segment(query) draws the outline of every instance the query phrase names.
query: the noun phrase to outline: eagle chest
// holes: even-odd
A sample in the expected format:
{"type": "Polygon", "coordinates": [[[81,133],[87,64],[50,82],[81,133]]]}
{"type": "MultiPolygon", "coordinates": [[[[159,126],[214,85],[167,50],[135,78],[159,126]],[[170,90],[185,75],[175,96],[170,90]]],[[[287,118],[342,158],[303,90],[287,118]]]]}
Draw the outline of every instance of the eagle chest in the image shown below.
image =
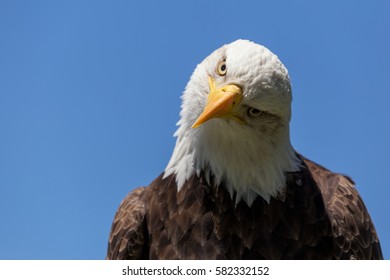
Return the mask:
{"type": "Polygon", "coordinates": [[[168,184],[162,189],[152,188],[150,203],[147,213],[147,229],[149,241],[149,257],[153,259],[262,259],[307,258],[301,253],[305,247],[316,247],[327,234],[329,228],[324,218],[324,208],[317,205],[308,205],[303,201],[297,201],[292,194],[288,194],[284,201],[272,199],[269,204],[259,197],[254,202],[250,207],[241,201],[236,205],[224,188],[213,189],[204,184],[195,183],[191,181],[178,192],[175,186],[168,184]]]}

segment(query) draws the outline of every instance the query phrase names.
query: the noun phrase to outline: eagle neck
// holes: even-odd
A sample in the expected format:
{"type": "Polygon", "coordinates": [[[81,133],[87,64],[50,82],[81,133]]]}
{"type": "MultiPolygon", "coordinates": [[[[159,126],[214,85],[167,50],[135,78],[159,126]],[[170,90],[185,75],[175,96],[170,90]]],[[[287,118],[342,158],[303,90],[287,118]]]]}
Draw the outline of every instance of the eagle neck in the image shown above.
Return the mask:
{"type": "Polygon", "coordinates": [[[182,125],[175,134],[178,138],[171,158],[165,170],[164,177],[175,174],[178,191],[182,188],[185,183],[194,175],[204,174],[204,178],[211,187],[225,187],[232,197],[236,198],[236,203],[243,199],[250,206],[258,195],[269,202],[272,197],[277,197],[286,187],[286,172],[294,172],[299,170],[300,162],[290,142],[288,126],[271,136],[254,133],[252,128],[233,122],[226,124],[225,120],[213,120],[196,129],[185,129],[182,125]]]}

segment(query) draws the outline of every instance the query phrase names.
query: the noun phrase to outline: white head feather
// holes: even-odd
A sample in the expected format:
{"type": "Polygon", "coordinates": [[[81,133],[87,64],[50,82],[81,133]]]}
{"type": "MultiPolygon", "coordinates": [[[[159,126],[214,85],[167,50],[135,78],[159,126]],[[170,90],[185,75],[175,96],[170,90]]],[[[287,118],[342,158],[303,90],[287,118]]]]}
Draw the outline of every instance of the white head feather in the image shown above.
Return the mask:
{"type": "Polygon", "coordinates": [[[177,141],[171,158],[165,170],[165,177],[175,174],[179,192],[185,182],[195,174],[199,176],[202,171],[206,174],[206,178],[217,186],[222,185],[226,187],[232,197],[236,194],[236,203],[242,199],[250,206],[258,195],[268,201],[284,190],[286,180],[285,173],[299,170],[300,163],[290,142],[289,129],[289,123],[291,115],[291,86],[287,70],[277,57],[265,47],[245,40],[238,40],[215,51],[196,67],[182,97],[181,119],[178,123],[179,127],[175,134],[177,141]],[[209,120],[197,128],[190,128],[205,108],[210,90],[208,80],[211,76],[219,87],[229,84],[239,85],[243,90],[243,96],[241,104],[241,117],[245,120],[245,124],[232,120],[216,118],[209,120]],[[227,72],[225,76],[219,76],[216,72],[216,68],[219,62],[225,60],[227,72]],[[248,117],[248,108],[255,108],[263,112],[257,117],[248,117]]]}

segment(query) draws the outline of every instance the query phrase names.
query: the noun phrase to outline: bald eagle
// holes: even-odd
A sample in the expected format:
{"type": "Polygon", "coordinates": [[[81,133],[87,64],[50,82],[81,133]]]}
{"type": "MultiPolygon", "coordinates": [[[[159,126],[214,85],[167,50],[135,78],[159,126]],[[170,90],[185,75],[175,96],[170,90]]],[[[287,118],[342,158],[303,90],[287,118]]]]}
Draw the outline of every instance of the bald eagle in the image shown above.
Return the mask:
{"type": "Polygon", "coordinates": [[[130,192],[120,205],[114,218],[109,239],[107,259],[383,259],[377,234],[368,212],[351,179],[346,176],[334,173],[306,158],[295,151],[290,141],[289,126],[291,111],[292,91],[288,72],[278,57],[265,47],[246,40],[237,40],[216,50],[196,67],[182,96],[181,118],[175,135],[177,139],[173,153],[165,171],[148,186],[138,188],[130,192]]]}

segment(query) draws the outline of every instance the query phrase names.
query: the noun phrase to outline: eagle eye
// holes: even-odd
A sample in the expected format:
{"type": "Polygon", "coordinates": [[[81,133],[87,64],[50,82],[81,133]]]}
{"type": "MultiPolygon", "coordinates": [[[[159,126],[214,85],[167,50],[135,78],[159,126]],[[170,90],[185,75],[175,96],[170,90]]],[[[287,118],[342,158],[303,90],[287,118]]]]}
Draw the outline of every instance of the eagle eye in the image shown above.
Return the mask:
{"type": "Polygon", "coordinates": [[[221,76],[225,76],[227,72],[227,70],[226,61],[224,60],[222,61],[220,61],[217,66],[216,70],[217,74],[221,76]]]}
{"type": "Polygon", "coordinates": [[[262,111],[256,108],[250,107],[247,110],[247,115],[252,118],[254,118],[259,117],[262,113],[262,111]]]}

